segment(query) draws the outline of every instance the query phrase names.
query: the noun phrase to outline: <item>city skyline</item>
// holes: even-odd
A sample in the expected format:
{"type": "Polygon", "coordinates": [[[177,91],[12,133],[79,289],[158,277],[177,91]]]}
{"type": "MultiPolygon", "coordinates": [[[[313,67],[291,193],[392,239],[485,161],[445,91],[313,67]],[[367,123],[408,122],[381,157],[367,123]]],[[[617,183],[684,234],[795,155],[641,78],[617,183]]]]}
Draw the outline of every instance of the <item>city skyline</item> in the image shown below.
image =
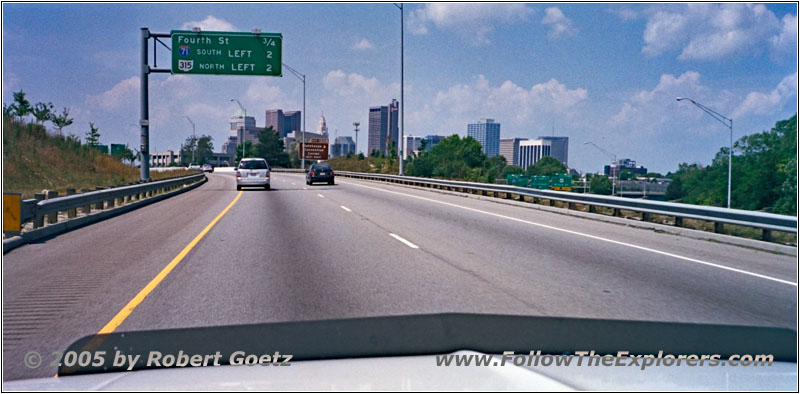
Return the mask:
{"type": "MultiPolygon", "coordinates": [[[[481,117],[492,117],[503,124],[502,138],[533,138],[554,132],[576,140],[569,164],[581,171],[599,172],[608,161],[602,153],[579,142],[592,141],[620,157],[647,158],[647,167],[658,172],[674,171],[681,162],[708,164],[727,141],[727,130],[690,104],[675,102],[677,96],[690,97],[735,120],[734,138],[770,129],[777,121],[791,117],[797,109],[797,6],[793,4],[449,4],[406,4],[405,67],[405,134],[422,134],[435,129],[437,133],[466,135],[465,125],[481,117]]],[[[12,91],[24,90],[32,102],[52,102],[56,108],[69,107],[76,122],[63,131],[83,137],[90,121],[100,128],[102,143],[124,143],[138,147],[139,29],[146,26],[156,33],[199,26],[204,30],[249,31],[254,28],[284,34],[284,62],[307,75],[307,114],[326,113],[329,129],[352,134],[352,122],[368,125],[367,108],[400,98],[399,11],[389,4],[4,4],[3,103],[10,104],[12,91]]],[[[197,133],[212,135],[217,152],[228,135],[228,118],[238,107],[229,100],[237,97],[250,114],[263,114],[267,108],[303,108],[303,84],[287,73],[281,78],[151,75],[151,149],[180,146],[192,129],[181,116],[188,115],[197,123],[197,133]]],[[[160,48],[159,67],[169,62],[169,51],[160,48]]],[[[367,152],[367,138],[359,138],[359,151],[367,152]]]]}

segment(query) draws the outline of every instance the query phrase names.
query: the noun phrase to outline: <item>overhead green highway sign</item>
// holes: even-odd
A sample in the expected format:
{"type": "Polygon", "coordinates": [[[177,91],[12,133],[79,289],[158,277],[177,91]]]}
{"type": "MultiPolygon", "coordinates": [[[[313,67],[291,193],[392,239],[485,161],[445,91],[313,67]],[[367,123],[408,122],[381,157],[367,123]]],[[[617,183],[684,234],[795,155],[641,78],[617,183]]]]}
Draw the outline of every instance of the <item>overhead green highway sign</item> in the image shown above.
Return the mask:
{"type": "Polygon", "coordinates": [[[278,33],[261,33],[227,32],[172,30],[171,34],[172,44],[172,74],[204,74],[282,76],[282,35],[278,33]]]}

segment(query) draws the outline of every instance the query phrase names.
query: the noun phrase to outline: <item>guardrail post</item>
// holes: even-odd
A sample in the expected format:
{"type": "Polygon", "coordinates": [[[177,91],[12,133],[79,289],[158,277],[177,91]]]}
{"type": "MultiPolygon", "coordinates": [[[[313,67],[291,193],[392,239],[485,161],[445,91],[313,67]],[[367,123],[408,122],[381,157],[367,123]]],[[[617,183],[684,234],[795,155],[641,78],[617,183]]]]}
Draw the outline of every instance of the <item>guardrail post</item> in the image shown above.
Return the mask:
{"type": "Polygon", "coordinates": [[[684,226],[683,225],[683,218],[681,217],[675,217],[674,225],[680,227],[684,226]]]}
{"type": "MultiPolygon", "coordinates": [[[[58,219],[58,212],[54,212],[47,215],[47,222],[48,224],[52,224],[57,223],[58,219]]],[[[58,192],[56,191],[47,191],[46,195],[46,199],[50,199],[58,197],[58,192]]]]}
{"type": "Polygon", "coordinates": [[[568,202],[568,209],[572,210],[576,210],[576,204],[572,202],[568,202]]]}
{"type": "Polygon", "coordinates": [[[773,241],[773,236],[772,231],[767,229],[763,229],[762,232],[762,240],[770,242],[773,241]]]}
{"type": "Polygon", "coordinates": [[[718,222],[714,222],[714,232],[717,233],[723,233],[724,231],[724,223],[718,222]]]}
{"type": "MultiPolygon", "coordinates": [[[[69,218],[76,218],[77,216],[77,210],[76,208],[72,208],[67,210],[68,219],[69,218]]],[[[76,194],[76,189],[72,188],[68,188],[67,190],[66,188],[66,193],[68,196],[76,194]]]]}
{"type": "MultiPolygon", "coordinates": [[[[33,223],[33,227],[34,229],[39,228],[44,226],[44,216],[37,213],[34,218],[33,223]]],[[[37,200],[37,202],[45,199],[46,195],[42,193],[35,193],[33,198],[37,200]]]]}
{"type": "MultiPolygon", "coordinates": [[[[102,210],[104,209],[104,201],[100,201],[100,202],[95,203],[95,209],[102,210]]],[[[104,187],[98,186],[94,189],[97,190],[103,190],[106,188],[104,187]]]]}
{"type": "Polygon", "coordinates": [[[588,210],[589,213],[597,213],[597,210],[595,205],[589,205],[588,210]]]}
{"type": "MultiPolygon", "coordinates": [[[[91,205],[89,204],[82,206],[82,211],[85,215],[89,215],[91,212],[91,205]]],[[[81,193],[85,193],[91,191],[90,189],[81,189],[81,193]]]]}
{"type": "Polygon", "coordinates": [[[617,217],[621,217],[622,216],[621,211],[620,209],[616,208],[614,208],[613,211],[613,216],[617,217]]]}
{"type": "Polygon", "coordinates": [[[651,214],[646,212],[643,212],[642,215],[642,221],[649,222],[651,219],[651,214]]]}

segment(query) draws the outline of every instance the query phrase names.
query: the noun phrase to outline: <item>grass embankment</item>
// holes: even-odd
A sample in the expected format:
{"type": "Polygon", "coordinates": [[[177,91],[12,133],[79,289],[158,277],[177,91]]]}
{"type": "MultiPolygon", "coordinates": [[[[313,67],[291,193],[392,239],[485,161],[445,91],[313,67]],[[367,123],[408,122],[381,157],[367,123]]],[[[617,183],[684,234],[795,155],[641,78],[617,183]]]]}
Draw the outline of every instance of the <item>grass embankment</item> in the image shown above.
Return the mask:
{"type": "MultiPolygon", "coordinates": [[[[4,192],[22,193],[24,198],[33,198],[33,193],[40,193],[44,190],[58,191],[60,195],[66,195],[66,188],[83,189],[93,189],[98,186],[109,187],[125,185],[139,180],[139,169],[115,159],[83,144],[76,138],[49,135],[43,126],[4,118],[3,123],[3,157],[2,186],[4,192]]],[[[179,170],[160,173],[151,171],[151,179],[156,180],[188,175],[196,172],[179,170]]]]}
{"type": "Polygon", "coordinates": [[[361,159],[355,154],[350,157],[342,156],[332,158],[327,161],[334,170],[371,173],[396,174],[399,172],[399,162],[396,160],[391,161],[387,158],[383,158],[365,157],[361,159]]]}

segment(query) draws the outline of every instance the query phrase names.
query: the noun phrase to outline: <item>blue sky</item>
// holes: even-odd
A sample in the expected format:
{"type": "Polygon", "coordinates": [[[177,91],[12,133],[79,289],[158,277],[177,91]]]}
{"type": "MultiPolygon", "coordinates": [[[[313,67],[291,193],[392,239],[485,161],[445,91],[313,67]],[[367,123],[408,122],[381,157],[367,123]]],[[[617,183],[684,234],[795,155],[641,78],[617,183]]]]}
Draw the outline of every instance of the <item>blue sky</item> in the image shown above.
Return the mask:
{"type": "MultiPolygon", "coordinates": [[[[501,137],[533,137],[554,134],[570,136],[569,165],[581,171],[598,172],[609,159],[583,141],[590,140],[612,152],[659,172],[674,170],[679,162],[709,163],[719,148],[728,143],[728,129],[686,102],[676,103],[675,96],[688,96],[734,119],[735,137],[766,130],[797,112],[797,9],[795,4],[458,4],[436,3],[405,5],[405,134],[466,134],[466,124],[487,116],[501,122],[501,137]]],[[[307,129],[314,130],[323,112],[332,134],[353,135],[352,122],[362,122],[358,148],[366,151],[368,107],[400,98],[400,11],[390,3],[374,4],[7,4],[3,5],[3,103],[10,104],[12,92],[23,88],[32,102],[50,101],[57,107],[70,107],[76,122],[64,130],[83,137],[91,121],[101,130],[101,142],[138,144],[140,26],[159,32],[200,26],[205,30],[249,31],[254,28],[283,34],[283,61],[307,75],[307,129]]],[[[239,108],[228,100],[236,96],[262,126],[267,108],[302,109],[302,84],[287,71],[282,78],[225,76],[150,75],[151,151],[177,148],[192,131],[183,114],[192,117],[199,133],[212,135],[218,151],[228,133],[228,118],[239,108]]],[[[169,66],[169,52],[159,49],[159,68],[169,66]]]]}

